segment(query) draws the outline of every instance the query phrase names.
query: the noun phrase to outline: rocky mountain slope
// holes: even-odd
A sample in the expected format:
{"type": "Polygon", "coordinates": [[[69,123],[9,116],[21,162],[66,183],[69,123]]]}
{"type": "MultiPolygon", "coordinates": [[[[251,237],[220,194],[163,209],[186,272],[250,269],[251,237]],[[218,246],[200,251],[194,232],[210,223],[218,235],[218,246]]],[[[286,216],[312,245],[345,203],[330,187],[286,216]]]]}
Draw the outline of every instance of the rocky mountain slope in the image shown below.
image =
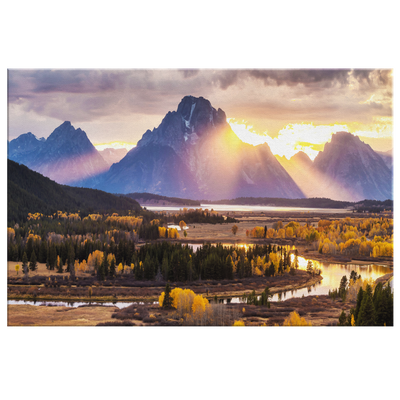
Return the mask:
{"type": "Polygon", "coordinates": [[[310,169],[310,180],[317,174],[315,181],[316,192],[332,199],[336,199],[352,201],[359,201],[365,199],[380,200],[384,200],[393,198],[393,191],[392,184],[393,178],[391,172],[381,157],[368,145],[361,141],[358,137],[346,132],[338,132],[332,136],[331,142],[325,144],[324,150],[318,154],[314,161],[312,169],[310,169]]]}
{"type": "Polygon", "coordinates": [[[139,142],[119,163],[112,165],[109,171],[101,176],[95,187],[117,193],[144,192],[195,199],[209,199],[232,198],[242,196],[264,196],[294,198],[303,198],[303,194],[293,180],[275,158],[267,144],[252,146],[241,141],[234,133],[227,122],[225,113],[212,107],[209,101],[201,97],[186,96],[182,99],[176,111],[168,112],[159,126],[152,131],[147,130],[139,142]]]}
{"type": "Polygon", "coordinates": [[[30,133],[24,134],[13,140],[9,144],[9,150],[8,158],[12,160],[25,165],[31,169],[59,183],[74,185],[78,185],[85,179],[91,178],[108,169],[107,164],[89,140],[85,132],[79,128],[75,129],[70,122],[66,121],[53,131],[47,140],[43,139],[38,140],[35,136],[30,133]]]}

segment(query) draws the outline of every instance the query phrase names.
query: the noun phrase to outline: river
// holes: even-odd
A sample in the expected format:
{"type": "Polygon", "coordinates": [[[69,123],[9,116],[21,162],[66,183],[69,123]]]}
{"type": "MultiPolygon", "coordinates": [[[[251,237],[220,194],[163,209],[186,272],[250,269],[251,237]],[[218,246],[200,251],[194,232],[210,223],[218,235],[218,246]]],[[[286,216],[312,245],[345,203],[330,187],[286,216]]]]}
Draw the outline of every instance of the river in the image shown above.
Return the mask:
{"type": "MultiPolygon", "coordinates": [[[[311,295],[327,295],[329,291],[339,287],[341,278],[346,274],[348,281],[352,270],[356,271],[363,279],[370,278],[374,280],[386,274],[393,272],[393,268],[377,264],[359,264],[355,263],[341,264],[312,260],[314,267],[321,269],[322,281],[313,286],[272,295],[271,301],[277,301],[286,300],[295,297],[299,297],[311,295]]],[[[42,305],[57,306],[76,307],[89,304],[86,302],[56,302],[13,300],[8,300],[7,304],[21,304],[42,305]]],[[[94,305],[114,306],[119,308],[123,308],[133,304],[143,304],[145,303],[119,302],[113,303],[90,303],[94,305]]],[[[306,270],[308,258],[298,256],[299,269],[306,270]]],[[[242,303],[241,297],[235,297],[224,302],[229,301],[233,303],[242,303]]],[[[195,251],[203,245],[197,244],[188,244],[195,251]]],[[[393,291],[393,278],[390,283],[393,291]]],[[[291,255],[293,261],[294,255],[291,255]]],[[[250,245],[242,245],[247,247],[250,245]]]]}
{"type": "MultiPolygon", "coordinates": [[[[282,212],[307,212],[330,213],[334,214],[347,213],[351,211],[347,209],[319,208],[291,207],[262,206],[260,205],[253,206],[245,205],[234,205],[212,204],[202,204],[199,206],[187,206],[186,208],[201,209],[205,210],[205,209],[217,211],[222,212],[275,212],[273,211],[282,212]]],[[[183,206],[166,206],[142,205],[147,209],[153,211],[177,211],[182,210],[183,206]]]]}
{"type": "MultiPolygon", "coordinates": [[[[374,280],[386,274],[393,272],[393,269],[389,267],[377,264],[364,264],[350,263],[342,264],[327,262],[322,262],[314,260],[311,260],[316,268],[320,269],[323,280],[313,286],[273,295],[270,301],[276,301],[289,299],[293,297],[299,297],[311,295],[327,295],[329,291],[338,288],[342,277],[346,275],[349,281],[350,274],[353,270],[364,279],[372,278],[374,280]]],[[[298,256],[299,269],[306,270],[308,261],[308,258],[298,256]]],[[[200,244],[190,244],[189,246],[195,251],[203,245],[200,244]]],[[[241,298],[232,298],[231,302],[242,302],[241,298]]],[[[295,256],[292,253],[291,258],[292,263],[295,256]]],[[[247,249],[250,245],[241,245],[247,249]]],[[[232,246],[232,244],[222,244],[225,246],[232,246]]],[[[393,289],[393,279],[391,282],[391,286],[393,289]]]]}

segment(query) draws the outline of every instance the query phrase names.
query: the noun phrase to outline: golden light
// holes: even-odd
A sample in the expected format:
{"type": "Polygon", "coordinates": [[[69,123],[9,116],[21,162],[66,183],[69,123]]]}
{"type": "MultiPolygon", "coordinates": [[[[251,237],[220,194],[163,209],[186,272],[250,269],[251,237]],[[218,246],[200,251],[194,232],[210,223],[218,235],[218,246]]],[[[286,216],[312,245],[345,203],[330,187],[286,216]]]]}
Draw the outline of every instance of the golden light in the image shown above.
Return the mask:
{"type": "Polygon", "coordinates": [[[101,151],[107,148],[119,149],[123,148],[127,149],[127,151],[131,150],[134,147],[136,147],[136,144],[132,143],[125,142],[119,141],[115,141],[107,143],[94,144],[94,147],[99,151],[101,151]]]}
{"type": "Polygon", "coordinates": [[[288,160],[295,154],[300,151],[304,152],[313,160],[317,155],[319,151],[314,148],[314,145],[322,145],[329,141],[334,133],[341,131],[348,131],[348,126],[344,124],[316,125],[312,123],[289,124],[279,131],[278,135],[274,138],[270,137],[267,132],[259,133],[254,130],[252,125],[244,121],[239,122],[232,118],[227,120],[233,131],[242,141],[254,145],[258,145],[266,142],[274,155],[285,156],[288,160]]]}
{"type": "Polygon", "coordinates": [[[267,133],[259,134],[254,130],[252,125],[250,125],[245,121],[239,122],[232,118],[228,118],[227,121],[231,127],[234,133],[244,142],[255,146],[267,142],[269,145],[272,139],[267,133]]]}

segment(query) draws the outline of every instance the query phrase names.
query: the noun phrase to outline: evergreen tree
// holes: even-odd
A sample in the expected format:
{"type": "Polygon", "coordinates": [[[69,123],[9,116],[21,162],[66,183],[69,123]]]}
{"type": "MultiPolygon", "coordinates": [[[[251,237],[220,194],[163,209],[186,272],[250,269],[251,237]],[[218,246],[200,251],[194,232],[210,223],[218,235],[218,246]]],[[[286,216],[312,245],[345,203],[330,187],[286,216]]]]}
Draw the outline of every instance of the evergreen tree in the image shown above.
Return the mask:
{"type": "Polygon", "coordinates": [[[283,273],[283,262],[282,258],[280,258],[279,263],[278,272],[279,274],[283,273]]]}
{"type": "MultiPolygon", "coordinates": [[[[109,271],[109,276],[110,278],[114,278],[115,274],[115,264],[114,257],[113,257],[110,262],[109,271]]],[[[135,271],[136,269],[136,262],[135,264],[135,271]]],[[[138,265],[137,266],[138,268],[138,265]]]]}
{"type": "Polygon", "coordinates": [[[227,279],[233,279],[233,270],[232,263],[232,259],[230,256],[225,259],[225,274],[224,278],[227,279]]]}
{"type": "Polygon", "coordinates": [[[382,302],[383,313],[382,322],[388,326],[393,326],[393,313],[394,301],[393,294],[391,288],[391,287],[388,282],[387,287],[383,289],[382,294],[383,299],[382,302]]]}
{"type": "Polygon", "coordinates": [[[144,270],[144,279],[152,280],[155,276],[155,273],[153,263],[150,257],[149,253],[147,253],[143,264],[144,270]]]}
{"type": "Polygon", "coordinates": [[[33,249],[33,241],[32,237],[30,237],[27,242],[26,249],[26,251],[28,259],[30,259],[33,249]]]}
{"type": "Polygon", "coordinates": [[[29,266],[29,268],[31,271],[35,271],[37,268],[37,261],[35,251],[33,250],[31,254],[29,266]]]}
{"type": "Polygon", "coordinates": [[[349,313],[347,317],[346,325],[348,326],[352,326],[352,316],[354,321],[355,321],[354,317],[355,309],[353,308],[351,308],[349,313]]]}
{"type": "Polygon", "coordinates": [[[342,299],[344,302],[346,297],[347,283],[347,277],[345,276],[344,275],[341,279],[339,287],[339,295],[342,299]]]}
{"type": "Polygon", "coordinates": [[[251,263],[247,257],[246,256],[244,263],[244,276],[247,277],[251,277],[252,273],[251,263]]]}
{"type": "Polygon", "coordinates": [[[57,257],[57,253],[56,248],[54,244],[51,244],[50,249],[49,247],[48,257],[49,269],[53,271],[56,265],[57,257]]]}
{"type": "Polygon", "coordinates": [[[165,289],[165,293],[163,303],[163,308],[171,308],[172,304],[172,299],[170,295],[171,291],[170,286],[167,282],[165,289]]]}
{"type": "Polygon", "coordinates": [[[48,255],[47,241],[43,240],[42,240],[40,245],[39,254],[39,255],[38,259],[40,263],[45,263],[47,259],[48,255]]]}
{"type": "Polygon", "coordinates": [[[363,297],[364,293],[364,291],[361,286],[357,295],[357,297],[356,308],[354,314],[355,321],[357,322],[358,318],[358,315],[360,310],[363,297]]]}
{"type": "Polygon", "coordinates": [[[168,262],[168,257],[166,252],[165,251],[162,261],[162,272],[164,280],[168,281],[168,271],[169,267],[168,262]]]}
{"type": "Polygon", "coordinates": [[[24,252],[22,258],[22,270],[24,274],[25,279],[29,278],[28,277],[28,271],[29,273],[28,264],[28,258],[26,252],[24,252]]]}
{"type": "Polygon", "coordinates": [[[74,248],[72,244],[71,243],[68,247],[67,254],[67,269],[66,271],[70,273],[70,274],[74,276],[74,263],[75,255],[74,248]]]}
{"type": "Polygon", "coordinates": [[[97,268],[97,277],[99,281],[103,281],[105,277],[104,259],[104,257],[102,261],[100,264],[97,268]]]}
{"type": "Polygon", "coordinates": [[[362,301],[357,320],[357,326],[374,326],[376,321],[376,314],[373,302],[372,293],[372,289],[370,285],[367,285],[362,301]]]}
{"type": "Polygon", "coordinates": [[[107,253],[104,253],[103,262],[103,272],[105,277],[108,277],[110,275],[109,266],[107,255],[107,253]]]}
{"type": "Polygon", "coordinates": [[[339,326],[343,326],[347,325],[347,318],[345,313],[343,309],[341,315],[340,313],[339,322],[339,326]]]}
{"type": "Polygon", "coordinates": [[[270,268],[266,268],[266,273],[268,270],[268,275],[266,276],[271,276],[271,277],[275,275],[275,266],[273,262],[272,261],[269,267],[270,268]]]}
{"type": "Polygon", "coordinates": [[[350,279],[354,280],[352,281],[354,282],[360,278],[361,276],[362,275],[357,275],[357,272],[353,270],[352,272],[351,270],[350,279]]]}
{"type": "Polygon", "coordinates": [[[261,305],[266,305],[269,309],[270,307],[270,305],[269,298],[272,297],[272,296],[268,287],[266,287],[262,293],[260,300],[261,305]]]}
{"type": "Polygon", "coordinates": [[[193,279],[193,264],[192,259],[191,257],[187,263],[187,271],[186,276],[187,274],[188,281],[192,281],[193,279]]]}

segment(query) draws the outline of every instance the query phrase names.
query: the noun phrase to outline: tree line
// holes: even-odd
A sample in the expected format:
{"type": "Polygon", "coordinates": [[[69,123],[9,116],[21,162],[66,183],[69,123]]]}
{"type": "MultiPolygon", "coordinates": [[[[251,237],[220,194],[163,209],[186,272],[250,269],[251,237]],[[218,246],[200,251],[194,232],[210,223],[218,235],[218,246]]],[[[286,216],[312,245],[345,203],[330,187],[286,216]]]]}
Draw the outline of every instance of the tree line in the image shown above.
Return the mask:
{"type": "Polygon", "coordinates": [[[351,308],[349,313],[347,315],[343,310],[339,318],[339,326],[393,326],[393,294],[390,286],[388,283],[385,288],[380,281],[375,287],[374,287],[367,283],[365,290],[360,286],[357,296],[356,308],[351,308]]]}

